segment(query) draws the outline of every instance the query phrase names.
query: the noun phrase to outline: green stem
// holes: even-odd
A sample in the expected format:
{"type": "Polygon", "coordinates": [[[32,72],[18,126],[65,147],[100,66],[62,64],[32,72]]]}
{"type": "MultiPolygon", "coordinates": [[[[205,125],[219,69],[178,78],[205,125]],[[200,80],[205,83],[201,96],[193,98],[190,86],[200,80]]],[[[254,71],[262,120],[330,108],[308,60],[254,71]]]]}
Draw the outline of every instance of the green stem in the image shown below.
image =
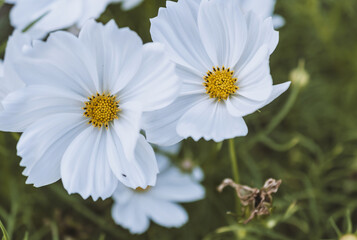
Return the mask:
{"type": "MultiPolygon", "coordinates": [[[[238,185],[239,183],[239,171],[237,159],[236,155],[235,148],[234,138],[230,139],[229,140],[229,152],[231,161],[233,178],[234,182],[236,182],[238,185]]],[[[236,211],[239,216],[240,210],[240,201],[237,194],[235,194],[236,206],[236,211]]]]}
{"type": "Polygon", "coordinates": [[[264,132],[264,135],[269,135],[281,122],[286,116],[289,112],[290,110],[293,106],[297,99],[298,95],[300,91],[300,87],[298,86],[293,86],[291,93],[286,103],[282,109],[272,120],[269,124],[264,132]]]}

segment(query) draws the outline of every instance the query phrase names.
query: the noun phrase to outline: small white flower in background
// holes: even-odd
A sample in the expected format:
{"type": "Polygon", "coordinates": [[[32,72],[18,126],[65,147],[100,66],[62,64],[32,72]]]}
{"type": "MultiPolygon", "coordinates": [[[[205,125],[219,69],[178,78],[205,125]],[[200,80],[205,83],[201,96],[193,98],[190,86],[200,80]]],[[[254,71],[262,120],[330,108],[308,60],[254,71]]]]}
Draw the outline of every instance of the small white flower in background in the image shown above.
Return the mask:
{"type": "Polygon", "coordinates": [[[277,15],[273,15],[274,10],[276,2],[276,0],[238,0],[241,2],[242,10],[245,12],[253,11],[254,12],[258,15],[263,18],[273,17],[273,23],[275,28],[278,28],[282,27],[285,23],[285,21],[281,16],[277,15]]]}
{"type": "Polygon", "coordinates": [[[188,215],[184,208],[177,203],[191,202],[199,200],[204,198],[205,192],[204,188],[188,174],[182,173],[178,168],[171,166],[167,158],[157,153],[157,157],[160,170],[157,180],[156,186],[145,189],[138,189],[134,190],[126,187],[120,184],[113,196],[114,201],[114,205],[112,209],[112,215],[115,222],[127,229],[134,234],[139,234],[145,232],[149,227],[150,223],[150,219],[161,226],[168,227],[180,227],[188,221],[188,215]]]}
{"type": "Polygon", "coordinates": [[[26,55],[30,59],[23,59],[15,64],[17,72],[27,86],[9,94],[3,101],[4,111],[0,113],[0,127],[1,131],[24,132],[17,146],[18,154],[22,159],[20,165],[25,167],[23,174],[28,176],[27,183],[38,187],[50,184],[61,179],[68,193],[78,193],[84,198],[91,196],[95,200],[100,197],[104,199],[111,196],[118,184],[118,179],[127,186],[134,188],[155,185],[158,169],[153,149],[140,133],[141,116],[142,112],[155,110],[166,106],[172,102],[178,93],[179,82],[175,74],[175,65],[166,57],[163,46],[157,43],[150,43],[143,45],[139,36],[127,28],[118,29],[113,20],[105,25],[89,20],[82,29],[78,38],[69,33],[61,31],[52,33],[46,42],[36,41],[26,55]]]}
{"type": "Polygon", "coordinates": [[[145,129],[147,138],[149,142],[160,145],[172,145],[185,138],[191,137],[196,141],[202,138],[219,142],[223,140],[246,135],[249,131],[242,117],[254,112],[268,104],[289,88],[290,82],[274,85],[270,74],[269,59],[270,55],[276,48],[279,38],[278,32],[274,30],[271,18],[263,19],[252,12],[243,15],[239,2],[235,0],[180,0],[176,2],[167,1],[167,7],[160,9],[157,17],[151,20],[151,36],[154,41],[164,43],[171,58],[177,65],[177,72],[183,84],[179,96],[174,103],[163,109],[145,115],[145,129]]]}
{"type": "Polygon", "coordinates": [[[15,4],[10,13],[10,21],[13,27],[21,31],[25,29],[33,23],[33,26],[26,32],[29,34],[35,39],[39,39],[45,36],[50,32],[57,30],[68,28],[74,25],[80,29],[87,20],[91,18],[98,18],[105,10],[108,5],[113,2],[117,2],[119,0],[8,0],[7,3],[15,4]]]}
{"type": "MultiPolygon", "coordinates": [[[[23,57],[26,50],[31,48],[31,39],[25,34],[21,33],[18,31],[14,31],[14,33],[9,37],[6,48],[4,60],[1,64],[0,83],[0,101],[2,101],[9,93],[24,87],[24,83],[19,77],[14,67],[14,62],[19,59],[23,57]]],[[[2,109],[2,105],[0,103],[0,109],[2,109]]]]}

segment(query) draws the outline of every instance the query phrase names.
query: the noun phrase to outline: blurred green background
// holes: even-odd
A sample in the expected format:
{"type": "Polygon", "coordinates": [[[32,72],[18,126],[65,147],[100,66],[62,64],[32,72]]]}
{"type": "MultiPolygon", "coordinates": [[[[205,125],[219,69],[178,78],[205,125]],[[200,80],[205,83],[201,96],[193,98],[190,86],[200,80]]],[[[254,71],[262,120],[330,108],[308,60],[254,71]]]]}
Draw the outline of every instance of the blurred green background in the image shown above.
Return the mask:
{"type": "MultiPolygon", "coordinates": [[[[227,143],[185,141],[179,155],[171,157],[178,165],[185,159],[190,159],[203,168],[206,176],[203,182],[207,193],[205,200],[185,205],[191,220],[181,229],[167,229],[152,223],[149,231],[140,236],[130,235],[128,231],[114,224],[110,213],[112,200],[99,201],[83,200],[77,195],[68,196],[60,183],[38,189],[24,184],[26,179],[21,173],[23,169],[18,166],[20,160],[16,155],[16,143],[19,135],[8,133],[0,133],[0,218],[6,228],[11,239],[23,239],[27,236],[30,240],[51,239],[148,239],[152,240],[181,239],[189,240],[248,239],[280,240],[289,239],[343,239],[342,235],[354,232],[357,228],[357,59],[357,0],[278,0],[276,12],[285,18],[286,24],[280,31],[280,44],[271,58],[271,70],[275,83],[287,82],[292,70],[296,68],[300,59],[305,60],[305,67],[310,76],[309,82],[303,87],[295,81],[289,91],[269,106],[246,118],[250,132],[247,137],[236,139],[236,149],[240,169],[241,183],[260,188],[267,178],[283,179],[278,193],[274,195],[274,208],[270,216],[257,219],[246,225],[238,224],[236,216],[226,215],[226,211],[234,211],[234,190],[228,189],[219,194],[216,189],[224,178],[232,177],[227,143]]],[[[114,18],[120,27],[128,26],[139,34],[145,42],[150,41],[149,19],[157,15],[158,8],[165,5],[164,0],[145,0],[143,4],[129,12],[122,12],[119,5],[110,5],[99,21],[106,22],[114,18]]],[[[0,9],[0,56],[3,57],[6,41],[12,31],[8,17],[10,5],[3,5],[0,9]]]]}

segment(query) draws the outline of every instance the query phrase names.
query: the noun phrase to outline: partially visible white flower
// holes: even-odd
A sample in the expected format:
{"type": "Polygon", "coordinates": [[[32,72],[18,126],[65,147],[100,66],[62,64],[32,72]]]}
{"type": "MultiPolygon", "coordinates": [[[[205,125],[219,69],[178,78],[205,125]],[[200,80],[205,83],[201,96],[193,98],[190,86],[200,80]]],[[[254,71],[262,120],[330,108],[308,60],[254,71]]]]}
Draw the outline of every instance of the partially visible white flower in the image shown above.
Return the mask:
{"type": "Polygon", "coordinates": [[[276,2],[276,0],[240,0],[243,11],[246,12],[252,11],[254,12],[264,19],[272,16],[273,18],[273,23],[275,28],[279,28],[283,26],[285,24],[285,20],[279,15],[274,15],[274,10],[276,2]]]}
{"type": "Polygon", "coordinates": [[[91,18],[98,18],[110,3],[119,1],[117,0],[11,0],[6,2],[15,4],[10,14],[10,19],[12,26],[21,31],[25,29],[33,23],[35,24],[27,31],[35,40],[43,37],[50,32],[57,30],[68,28],[74,25],[81,29],[85,21],[91,18]]]}
{"type": "Polygon", "coordinates": [[[18,154],[22,159],[20,165],[25,167],[23,174],[28,177],[26,182],[38,187],[50,184],[61,179],[68,193],[79,193],[84,199],[90,196],[94,199],[111,197],[115,190],[119,180],[127,186],[134,188],[140,187],[145,188],[149,185],[155,185],[158,169],[153,149],[140,132],[142,113],[165,107],[173,101],[177,94],[179,83],[175,73],[175,65],[169,61],[161,44],[155,43],[142,44],[140,37],[134,32],[126,28],[119,29],[112,20],[106,26],[91,20],[82,28],[78,38],[67,32],[59,31],[51,34],[46,42],[38,41],[33,44],[33,48],[26,52],[26,59],[21,59],[15,65],[17,73],[27,86],[9,94],[3,101],[4,110],[0,114],[0,127],[1,131],[23,132],[17,146],[18,154]]]}
{"type": "Polygon", "coordinates": [[[165,108],[145,115],[145,129],[147,138],[149,142],[160,145],[171,145],[191,136],[196,142],[201,138],[218,142],[239,136],[247,135],[248,129],[243,117],[250,114],[267,105],[289,88],[290,82],[274,85],[270,72],[269,61],[270,56],[277,46],[279,39],[279,33],[274,30],[271,18],[263,19],[251,11],[246,14],[242,12],[240,4],[237,0],[180,0],[176,2],[167,1],[167,7],[160,9],[157,17],[151,20],[151,35],[154,42],[160,42],[165,44],[168,53],[177,66],[178,75],[183,84],[179,96],[172,104],[165,108]]]}
{"type": "Polygon", "coordinates": [[[156,186],[144,190],[140,189],[133,190],[120,184],[113,196],[114,202],[112,210],[112,215],[115,222],[127,229],[134,234],[139,234],[145,232],[149,227],[150,223],[150,219],[161,226],[168,227],[180,227],[188,221],[188,215],[184,208],[177,203],[191,202],[203,199],[205,194],[205,190],[200,184],[193,180],[189,174],[182,173],[178,168],[170,165],[168,159],[161,155],[157,155],[158,163],[160,167],[160,173],[158,177],[156,186]]]}
{"type": "MultiPolygon", "coordinates": [[[[4,60],[1,65],[0,84],[0,102],[10,93],[21,88],[25,85],[21,79],[19,78],[18,74],[14,68],[14,63],[20,58],[24,57],[24,52],[31,48],[31,39],[27,35],[22,33],[18,31],[14,31],[14,33],[9,38],[7,43],[7,47],[6,47],[4,60]]],[[[0,109],[2,109],[2,105],[0,104],[0,109]]]]}
{"type": "Polygon", "coordinates": [[[130,10],[136,7],[144,1],[142,0],[118,0],[116,1],[121,2],[122,6],[121,4],[123,10],[130,10]]]}

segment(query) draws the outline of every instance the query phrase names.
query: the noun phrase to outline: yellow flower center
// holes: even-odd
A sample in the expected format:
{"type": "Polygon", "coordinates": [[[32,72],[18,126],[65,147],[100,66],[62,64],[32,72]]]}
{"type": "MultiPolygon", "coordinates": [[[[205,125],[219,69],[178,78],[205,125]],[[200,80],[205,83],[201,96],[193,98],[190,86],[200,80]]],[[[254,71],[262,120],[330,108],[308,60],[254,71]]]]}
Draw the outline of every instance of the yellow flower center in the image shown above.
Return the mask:
{"type": "Polygon", "coordinates": [[[209,98],[215,98],[219,101],[223,99],[227,100],[230,95],[235,93],[239,88],[235,84],[238,78],[234,78],[234,71],[232,71],[228,68],[227,70],[224,66],[221,68],[217,67],[213,67],[213,71],[208,71],[206,76],[204,77],[204,81],[203,85],[204,85],[206,89],[206,93],[211,97],[209,98]]]}
{"type": "Polygon", "coordinates": [[[115,94],[114,96],[109,94],[102,93],[102,94],[97,93],[97,94],[87,98],[90,101],[85,102],[85,106],[83,109],[85,110],[84,115],[90,119],[88,123],[91,124],[95,127],[102,128],[100,127],[105,126],[108,130],[109,123],[115,119],[118,119],[118,112],[120,111],[119,106],[119,101],[117,100],[115,94]]]}

